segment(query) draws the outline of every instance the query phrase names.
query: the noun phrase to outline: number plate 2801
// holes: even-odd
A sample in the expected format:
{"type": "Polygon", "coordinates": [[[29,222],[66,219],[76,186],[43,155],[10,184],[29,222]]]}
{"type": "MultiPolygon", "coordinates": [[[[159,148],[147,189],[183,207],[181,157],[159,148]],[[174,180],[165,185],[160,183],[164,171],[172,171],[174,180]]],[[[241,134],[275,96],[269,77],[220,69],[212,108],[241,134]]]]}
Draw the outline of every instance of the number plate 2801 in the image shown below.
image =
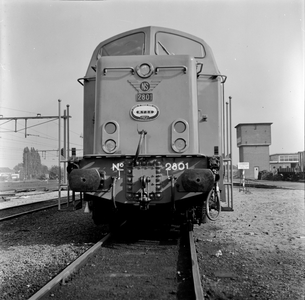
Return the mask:
{"type": "Polygon", "coordinates": [[[136,96],[137,101],[152,101],[153,99],[153,94],[151,93],[138,93],[136,96]]]}

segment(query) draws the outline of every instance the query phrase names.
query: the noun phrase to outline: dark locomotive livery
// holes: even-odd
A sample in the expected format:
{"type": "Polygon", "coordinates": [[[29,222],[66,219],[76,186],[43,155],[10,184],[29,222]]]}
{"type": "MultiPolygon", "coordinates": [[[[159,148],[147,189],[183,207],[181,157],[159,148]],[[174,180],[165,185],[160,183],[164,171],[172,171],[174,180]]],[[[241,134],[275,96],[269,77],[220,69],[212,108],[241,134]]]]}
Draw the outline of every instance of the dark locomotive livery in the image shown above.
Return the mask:
{"type": "Polygon", "coordinates": [[[84,192],[84,199],[89,205],[95,223],[110,223],[116,214],[129,215],[135,212],[152,211],[158,219],[161,215],[166,218],[194,224],[202,223],[207,215],[210,219],[216,219],[221,209],[221,202],[228,202],[229,193],[225,193],[222,132],[223,96],[223,84],[226,78],[218,70],[211,49],[203,40],[180,31],[158,27],[144,27],[117,35],[99,44],[93,54],[85,77],[78,80],[84,87],[84,157],[70,160],[68,167],[70,189],[75,192],[84,192]]]}

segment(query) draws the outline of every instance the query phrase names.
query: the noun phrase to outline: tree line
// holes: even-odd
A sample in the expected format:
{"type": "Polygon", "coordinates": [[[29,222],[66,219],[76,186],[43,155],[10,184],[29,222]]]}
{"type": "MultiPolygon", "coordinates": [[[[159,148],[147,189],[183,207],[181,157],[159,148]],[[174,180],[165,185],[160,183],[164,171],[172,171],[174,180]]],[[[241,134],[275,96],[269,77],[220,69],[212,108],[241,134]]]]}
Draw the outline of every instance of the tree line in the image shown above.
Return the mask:
{"type": "Polygon", "coordinates": [[[25,180],[34,179],[47,179],[45,178],[53,179],[57,179],[59,174],[59,167],[57,166],[52,166],[50,169],[46,166],[41,163],[41,158],[39,153],[36,149],[32,147],[30,148],[26,147],[23,151],[22,163],[20,163],[13,168],[15,172],[20,174],[20,179],[27,179],[25,180]]]}

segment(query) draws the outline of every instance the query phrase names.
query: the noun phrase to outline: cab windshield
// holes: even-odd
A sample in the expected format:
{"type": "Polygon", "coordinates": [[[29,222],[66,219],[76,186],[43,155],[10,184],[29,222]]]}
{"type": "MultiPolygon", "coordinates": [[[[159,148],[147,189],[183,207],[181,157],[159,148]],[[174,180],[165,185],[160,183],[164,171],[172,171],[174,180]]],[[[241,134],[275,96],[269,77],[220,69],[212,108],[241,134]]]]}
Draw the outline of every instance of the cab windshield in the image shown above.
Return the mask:
{"type": "Polygon", "coordinates": [[[98,57],[103,56],[113,56],[134,55],[143,55],[145,50],[145,36],[143,32],[140,33],[132,34],[118,39],[109,43],[105,45],[100,49],[98,53],[98,57]]]}
{"type": "Polygon", "coordinates": [[[158,32],[156,35],[155,47],[155,51],[157,55],[190,55],[194,57],[201,58],[205,56],[205,52],[202,44],[196,41],[179,35],[168,33],[162,32],[158,32]]]}

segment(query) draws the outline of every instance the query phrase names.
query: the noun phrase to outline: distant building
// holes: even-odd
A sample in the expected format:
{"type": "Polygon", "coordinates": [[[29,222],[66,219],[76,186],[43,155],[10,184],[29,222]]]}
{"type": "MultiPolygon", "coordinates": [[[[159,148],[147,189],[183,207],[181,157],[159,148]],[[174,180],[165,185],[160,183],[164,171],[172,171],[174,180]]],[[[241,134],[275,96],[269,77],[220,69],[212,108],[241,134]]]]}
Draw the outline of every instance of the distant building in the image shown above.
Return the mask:
{"type": "Polygon", "coordinates": [[[280,168],[289,168],[296,169],[300,171],[304,171],[305,162],[304,161],[305,151],[299,151],[301,152],[293,153],[284,153],[274,154],[270,155],[270,171],[276,170],[280,168]]]}
{"type": "Polygon", "coordinates": [[[299,160],[298,159],[298,153],[282,153],[280,154],[274,154],[270,155],[270,170],[272,170],[274,168],[278,169],[279,168],[295,168],[298,164],[299,160]]]}
{"type": "Polygon", "coordinates": [[[305,172],[305,151],[300,151],[299,153],[298,151],[299,161],[299,167],[302,172],[305,172]]]}
{"type": "Polygon", "coordinates": [[[7,167],[0,167],[0,180],[6,180],[11,179],[11,177],[14,173],[15,172],[7,167]]]}
{"type": "Polygon", "coordinates": [[[245,174],[246,178],[258,179],[258,173],[263,170],[269,170],[269,147],[271,144],[271,127],[272,123],[241,123],[235,126],[237,134],[237,146],[239,149],[239,162],[249,162],[249,169],[245,170],[245,174]]]}

